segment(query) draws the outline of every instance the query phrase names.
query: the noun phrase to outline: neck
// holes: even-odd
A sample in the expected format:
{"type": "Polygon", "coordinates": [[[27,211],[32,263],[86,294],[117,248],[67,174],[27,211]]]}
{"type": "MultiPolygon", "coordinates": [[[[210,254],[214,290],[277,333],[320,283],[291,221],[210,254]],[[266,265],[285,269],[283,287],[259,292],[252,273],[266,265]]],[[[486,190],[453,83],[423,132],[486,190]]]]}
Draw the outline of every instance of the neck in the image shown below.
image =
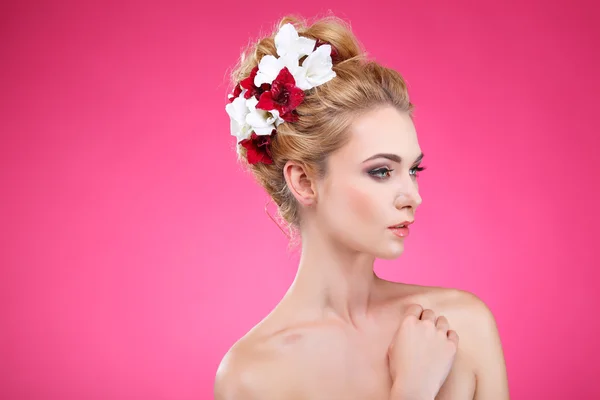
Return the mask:
{"type": "Polygon", "coordinates": [[[302,231],[302,248],[297,275],[288,292],[289,296],[297,301],[305,307],[317,308],[324,314],[333,314],[345,321],[353,324],[357,319],[365,316],[369,310],[369,306],[373,299],[374,289],[379,279],[374,273],[373,268],[375,258],[371,255],[350,250],[337,242],[332,242],[330,238],[324,237],[318,229],[302,231]]]}

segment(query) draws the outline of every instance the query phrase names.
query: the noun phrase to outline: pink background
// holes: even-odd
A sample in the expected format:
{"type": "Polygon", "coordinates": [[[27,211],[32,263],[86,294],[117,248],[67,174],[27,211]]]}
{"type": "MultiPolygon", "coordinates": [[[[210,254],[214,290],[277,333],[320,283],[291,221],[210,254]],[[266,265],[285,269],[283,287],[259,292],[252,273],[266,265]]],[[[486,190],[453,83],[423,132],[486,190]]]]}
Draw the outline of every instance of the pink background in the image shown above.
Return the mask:
{"type": "Polygon", "coordinates": [[[423,203],[402,258],[376,264],[385,278],[414,283],[456,287],[474,292],[488,304],[496,316],[506,355],[512,399],[600,399],[599,369],[598,275],[599,173],[598,94],[600,87],[598,8],[593,1],[368,1],[369,6],[342,1],[262,2],[104,2],[95,6],[81,2],[3,2],[0,11],[1,56],[0,241],[0,399],[210,399],[216,367],[229,346],[272,309],[294,277],[297,256],[286,252],[286,238],[264,213],[265,193],[236,165],[226,112],[227,74],[243,46],[287,12],[310,16],[330,11],[349,20],[372,56],[405,75],[416,107],[416,124],[428,169],[420,176],[423,203]]]}

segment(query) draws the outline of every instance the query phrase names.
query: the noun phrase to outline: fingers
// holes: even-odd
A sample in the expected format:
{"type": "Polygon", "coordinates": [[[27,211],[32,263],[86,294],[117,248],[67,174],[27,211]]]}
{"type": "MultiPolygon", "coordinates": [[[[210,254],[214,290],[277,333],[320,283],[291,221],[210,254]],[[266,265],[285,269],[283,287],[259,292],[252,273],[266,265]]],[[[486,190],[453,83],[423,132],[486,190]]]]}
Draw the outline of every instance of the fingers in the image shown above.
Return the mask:
{"type": "Polygon", "coordinates": [[[459,338],[457,333],[453,330],[448,330],[447,336],[449,340],[453,342],[456,346],[458,346],[459,338]]]}
{"type": "Polygon", "coordinates": [[[430,309],[424,309],[422,313],[420,319],[424,321],[427,320],[431,321],[435,326],[436,318],[434,311],[430,309]]]}
{"type": "Polygon", "coordinates": [[[405,309],[406,316],[413,316],[417,318],[415,319],[420,319],[421,313],[422,315],[423,310],[422,306],[418,304],[411,304],[405,309]]]}
{"type": "Polygon", "coordinates": [[[438,330],[442,331],[446,333],[449,329],[449,323],[446,317],[442,316],[441,316],[437,318],[436,327],[437,325],[438,330]]]}
{"type": "Polygon", "coordinates": [[[413,316],[417,319],[424,321],[429,321],[433,322],[437,329],[445,333],[449,340],[453,342],[457,346],[459,339],[458,335],[455,330],[450,330],[449,320],[444,316],[437,317],[434,311],[430,309],[424,309],[421,305],[417,304],[410,304],[406,309],[406,316],[413,316]]]}

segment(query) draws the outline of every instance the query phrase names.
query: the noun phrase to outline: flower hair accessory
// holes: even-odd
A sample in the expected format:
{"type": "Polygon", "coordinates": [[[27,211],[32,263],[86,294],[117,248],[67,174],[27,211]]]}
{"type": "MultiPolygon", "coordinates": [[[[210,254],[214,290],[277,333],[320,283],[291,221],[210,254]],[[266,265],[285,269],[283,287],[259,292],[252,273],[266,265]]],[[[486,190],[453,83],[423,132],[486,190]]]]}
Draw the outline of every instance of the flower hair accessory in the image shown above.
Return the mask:
{"type": "Polygon", "coordinates": [[[299,36],[293,24],[287,23],[281,27],[274,39],[278,57],[271,55],[264,56],[248,77],[237,84],[225,108],[230,118],[231,135],[237,137],[237,144],[247,149],[247,159],[250,164],[262,163],[272,164],[270,145],[279,125],[285,122],[294,122],[299,119],[295,110],[304,100],[304,91],[323,84],[334,78],[336,74],[332,69],[332,56],[336,57],[336,51],[331,45],[321,41],[299,36]]]}

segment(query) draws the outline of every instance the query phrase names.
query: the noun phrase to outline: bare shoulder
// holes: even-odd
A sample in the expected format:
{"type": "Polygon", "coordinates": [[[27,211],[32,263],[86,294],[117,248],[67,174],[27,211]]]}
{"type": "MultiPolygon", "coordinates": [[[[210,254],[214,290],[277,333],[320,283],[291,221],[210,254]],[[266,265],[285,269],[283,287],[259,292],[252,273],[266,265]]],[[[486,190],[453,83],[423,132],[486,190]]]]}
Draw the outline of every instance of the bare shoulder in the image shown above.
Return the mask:
{"type": "Polygon", "coordinates": [[[453,321],[456,327],[460,326],[465,333],[471,332],[476,333],[485,329],[495,328],[495,319],[493,313],[484,301],[473,293],[463,290],[452,288],[403,284],[394,284],[395,290],[403,299],[402,301],[408,303],[417,303],[421,305],[425,308],[429,308],[433,310],[438,314],[444,315],[448,318],[451,325],[453,321]]]}
{"type": "Polygon", "coordinates": [[[427,290],[431,304],[431,308],[438,313],[444,315],[448,318],[450,325],[464,340],[462,341],[463,349],[473,354],[479,354],[483,350],[488,349],[490,345],[499,346],[499,338],[497,325],[495,317],[488,305],[478,296],[468,291],[450,288],[432,287],[427,290]]]}
{"type": "Polygon", "coordinates": [[[455,330],[464,341],[461,341],[465,349],[476,352],[493,340],[497,337],[497,327],[495,318],[490,308],[480,297],[468,291],[452,288],[428,286],[409,285],[409,301],[420,304],[425,308],[433,309],[438,315],[443,315],[448,319],[451,329],[455,330]]]}
{"type": "Polygon", "coordinates": [[[439,315],[444,315],[448,320],[451,328],[457,332],[459,337],[459,351],[471,361],[472,367],[477,380],[475,399],[508,399],[509,395],[506,368],[502,345],[495,316],[486,303],[476,295],[470,292],[458,289],[438,287],[414,286],[412,290],[414,291],[413,299],[424,307],[432,309],[439,315]]]}
{"type": "Polygon", "coordinates": [[[284,384],[290,380],[284,378],[287,372],[285,365],[273,350],[269,349],[268,343],[252,335],[248,335],[235,343],[223,357],[217,369],[214,385],[214,400],[249,400],[258,399],[263,400],[289,398],[289,386],[284,384]]]}
{"type": "Polygon", "coordinates": [[[223,357],[217,369],[214,387],[214,400],[251,400],[255,399],[266,400],[283,398],[293,400],[299,397],[302,391],[297,378],[302,374],[301,362],[298,357],[298,343],[304,342],[299,337],[297,326],[285,318],[281,318],[281,313],[272,313],[254,327],[231,347],[223,357]]]}

